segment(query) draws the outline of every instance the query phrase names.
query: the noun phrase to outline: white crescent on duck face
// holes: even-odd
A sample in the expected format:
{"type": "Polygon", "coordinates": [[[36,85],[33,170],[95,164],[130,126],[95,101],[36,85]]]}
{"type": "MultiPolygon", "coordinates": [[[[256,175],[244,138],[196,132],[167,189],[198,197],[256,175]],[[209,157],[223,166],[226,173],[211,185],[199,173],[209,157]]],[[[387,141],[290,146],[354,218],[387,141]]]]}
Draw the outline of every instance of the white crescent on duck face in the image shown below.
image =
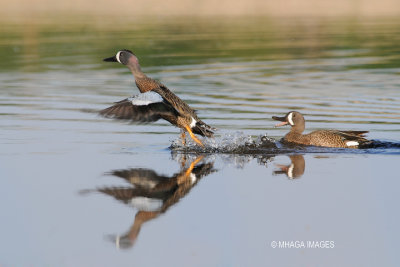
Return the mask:
{"type": "Polygon", "coordinates": [[[117,102],[115,105],[101,111],[100,114],[106,117],[110,118],[130,120],[136,122],[148,122],[155,121],[159,119],[164,119],[187,132],[196,143],[203,146],[202,142],[193,134],[196,134],[207,137],[212,137],[215,129],[211,127],[199,119],[195,111],[191,108],[186,103],[173,93],[163,84],[146,76],[142,71],[137,58],[130,50],[121,50],[113,57],[104,59],[104,61],[111,61],[118,62],[128,67],[134,76],[136,84],[142,94],[117,102]]]}
{"type": "Polygon", "coordinates": [[[290,112],[288,115],[288,120],[289,124],[293,126],[294,124],[292,117],[293,117],[293,112],[290,112]]]}
{"type": "Polygon", "coordinates": [[[116,58],[118,62],[122,64],[120,60],[120,56],[121,52],[120,50],[116,55],[116,58]]]}

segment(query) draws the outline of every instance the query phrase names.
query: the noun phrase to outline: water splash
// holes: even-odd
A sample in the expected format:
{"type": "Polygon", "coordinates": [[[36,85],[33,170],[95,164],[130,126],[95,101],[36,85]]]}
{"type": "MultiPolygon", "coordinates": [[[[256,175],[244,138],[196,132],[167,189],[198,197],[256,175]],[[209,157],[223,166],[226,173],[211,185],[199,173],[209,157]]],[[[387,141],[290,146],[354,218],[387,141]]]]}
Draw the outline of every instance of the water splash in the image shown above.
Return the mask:
{"type": "MultiPolygon", "coordinates": [[[[183,145],[181,139],[175,139],[169,148],[175,153],[194,154],[202,153],[211,154],[229,154],[252,155],[270,155],[294,153],[330,153],[381,154],[400,154],[400,142],[377,140],[373,140],[366,146],[358,149],[340,148],[336,148],[309,146],[305,146],[293,144],[282,143],[267,136],[267,134],[261,135],[254,138],[250,135],[246,135],[242,132],[236,132],[223,134],[214,138],[204,139],[203,140],[204,147],[200,147],[192,140],[186,140],[186,145],[183,145]]],[[[269,161],[268,158],[260,158],[260,162],[265,160],[265,164],[269,161]]]]}
{"type": "Polygon", "coordinates": [[[176,152],[185,153],[204,153],[249,154],[263,153],[268,151],[271,152],[274,150],[278,149],[278,147],[275,140],[265,135],[258,136],[255,140],[251,135],[246,135],[242,132],[236,132],[234,133],[227,133],[217,137],[203,140],[204,147],[200,147],[191,140],[186,140],[186,145],[183,145],[181,139],[177,139],[172,142],[170,149],[176,152]]]}

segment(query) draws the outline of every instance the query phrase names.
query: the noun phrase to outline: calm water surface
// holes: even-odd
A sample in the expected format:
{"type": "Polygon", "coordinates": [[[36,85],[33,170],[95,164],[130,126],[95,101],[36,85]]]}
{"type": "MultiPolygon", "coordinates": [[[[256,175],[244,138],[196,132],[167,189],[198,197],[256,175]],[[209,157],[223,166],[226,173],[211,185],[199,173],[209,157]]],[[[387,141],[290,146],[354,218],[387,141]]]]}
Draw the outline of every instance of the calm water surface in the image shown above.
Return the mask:
{"type": "Polygon", "coordinates": [[[394,266],[400,237],[398,226],[399,181],[397,173],[400,151],[400,19],[278,19],[256,18],[197,19],[179,18],[146,20],[123,18],[102,19],[74,17],[73,19],[48,18],[2,21],[0,29],[0,160],[2,225],[1,229],[0,266],[19,266],[278,266],[394,266]],[[215,140],[206,142],[208,146],[227,148],[224,154],[186,154],[168,148],[177,141],[179,130],[162,121],[149,125],[133,125],[100,118],[93,112],[138,92],[128,71],[123,66],[100,61],[122,48],[131,49],[138,55],[144,70],[150,76],[160,80],[197,110],[202,120],[219,129],[215,140]],[[299,110],[307,120],[306,131],[325,128],[371,131],[367,137],[390,144],[382,148],[365,150],[293,150],[289,153],[266,149],[258,154],[232,155],[229,151],[263,135],[279,140],[289,128],[275,128],[271,116],[284,114],[290,110],[299,110]],[[162,181],[167,189],[158,194],[159,200],[151,204],[158,209],[140,208],[131,197],[149,195],[140,185],[144,181],[162,181]],[[271,241],[310,241],[334,241],[334,248],[271,248],[271,241]],[[134,181],[121,174],[131,172],[140,178],[134,181]],[[185,181],[179,186],[168,187],[170,181],[185,181]]]}

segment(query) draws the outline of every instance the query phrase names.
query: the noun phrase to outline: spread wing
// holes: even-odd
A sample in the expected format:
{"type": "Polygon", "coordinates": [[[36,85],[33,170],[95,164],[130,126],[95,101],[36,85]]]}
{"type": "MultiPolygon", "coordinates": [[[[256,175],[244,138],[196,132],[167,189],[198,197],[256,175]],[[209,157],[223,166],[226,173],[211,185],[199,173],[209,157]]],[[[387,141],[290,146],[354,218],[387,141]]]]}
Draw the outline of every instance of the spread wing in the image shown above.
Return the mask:
{"type": "Polygon", "coordinates": [[[99,114],[105,117],[109,118],[125,120],[129,120],[135,122],[140,122],[144,123],[157,121],[164,116],[176,116],[178,113],[172,105],[163,97],[159,93],[152,91],[142,93],[115,103],[114,105],[110,107],[100,111],[99,114]]]}

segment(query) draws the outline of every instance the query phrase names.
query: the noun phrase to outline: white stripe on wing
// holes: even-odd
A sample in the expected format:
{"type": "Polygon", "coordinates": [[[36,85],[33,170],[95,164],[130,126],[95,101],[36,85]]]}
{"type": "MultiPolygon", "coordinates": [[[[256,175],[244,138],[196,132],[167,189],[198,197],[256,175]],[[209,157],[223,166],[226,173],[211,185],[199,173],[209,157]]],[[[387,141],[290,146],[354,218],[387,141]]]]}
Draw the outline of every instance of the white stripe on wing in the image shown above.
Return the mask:
{"type": "Polygon", "coordinates": [[[159,103],[163,102],[163,100],[162,96],[155,92],[151,91],[145,93],[139,94],[129,99],[133,105],[138,106],[148,105],[154,103],[159,103]]]}

